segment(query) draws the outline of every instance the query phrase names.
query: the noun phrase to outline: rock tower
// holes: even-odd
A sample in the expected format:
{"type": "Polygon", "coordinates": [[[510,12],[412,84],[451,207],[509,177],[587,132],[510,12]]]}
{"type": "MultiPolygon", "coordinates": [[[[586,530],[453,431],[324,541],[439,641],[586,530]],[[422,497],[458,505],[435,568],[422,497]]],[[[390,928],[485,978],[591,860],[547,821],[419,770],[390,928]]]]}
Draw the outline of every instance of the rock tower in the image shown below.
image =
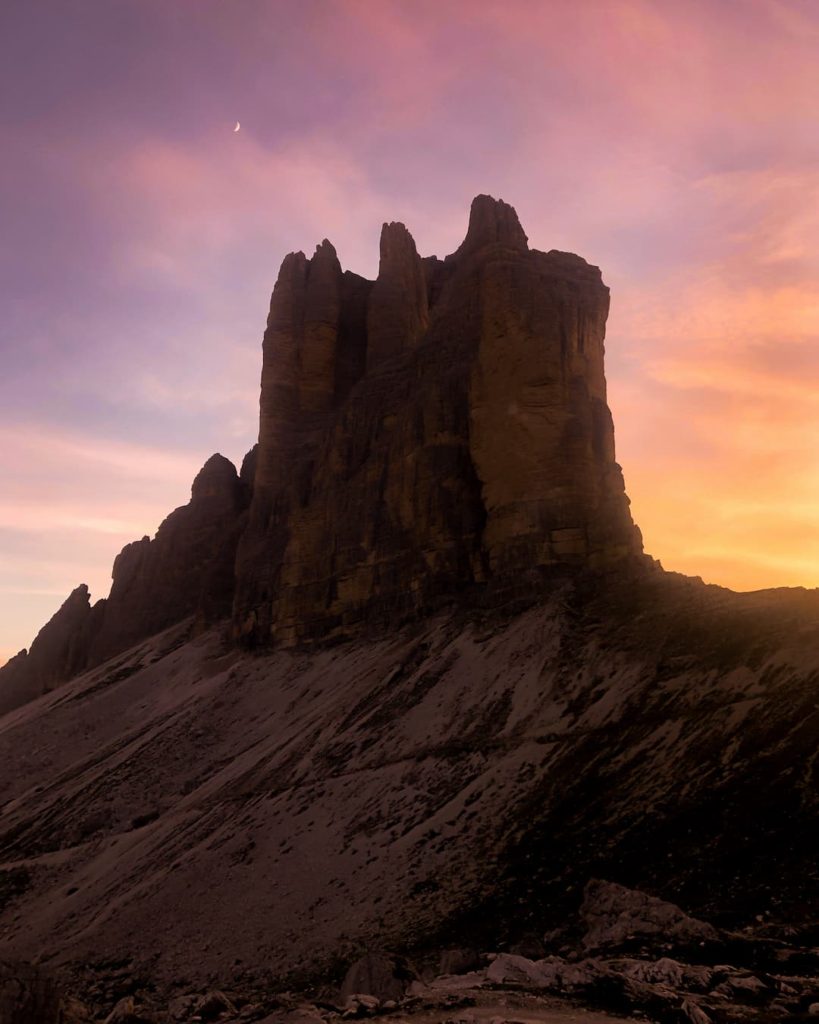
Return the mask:
{"type": "Polygon", "coordinates": [[[376,624],[432,608],[440,600],[476,585],[513,579],[538,568],[559,565],[605,566],[641,553],[641,538],[631,519],[620,467],[615,463],[613,422],[606,401],[603,343],[610,296],[598,270],[572,254],[531,250],[514,209],[484,194],[473,201],[466,239],[451,257],[421,259],[404,224],[383,225],[378,279],[372,283],[341,269],[333,246],[325,239],[310,260],[300,252],[285,257],[273,294],[264,342],[258,462],[248,524],[238,546],[235,633],[244,639],[290,643],[353,630],[360,623],[376,624]]]}
{"type": "Polygon", "coordinates": [[[90,605],[87,587],[78,588],[33,643],[1,672],[0,707],[21,703],[188,616],[200,626],[232,616],[232,635],[240,643],[294,645],[398,625],[454,599],[485,601],[539,581],[548,571],[606,567],[638,559],[643,550],[614,453],[614,429],[606,398],[603,348],[610,295],[598,269],[569,253],[531,249],[513,207],[483,194],[473,201],[465,240],[451,256],[421,258],[405,225],[385,222],[381,233],[379,275],[373,282],[341,268],[334,246],[325,239],[309,260],[302,252],[286,255],[273,291],[264,339],[258,445],[247,455],[240,473],[221,455],[211,457],[193,483],[191,502],[170,514],[155,536],[128,545],[115,560],[110,598],[90,605]]]}

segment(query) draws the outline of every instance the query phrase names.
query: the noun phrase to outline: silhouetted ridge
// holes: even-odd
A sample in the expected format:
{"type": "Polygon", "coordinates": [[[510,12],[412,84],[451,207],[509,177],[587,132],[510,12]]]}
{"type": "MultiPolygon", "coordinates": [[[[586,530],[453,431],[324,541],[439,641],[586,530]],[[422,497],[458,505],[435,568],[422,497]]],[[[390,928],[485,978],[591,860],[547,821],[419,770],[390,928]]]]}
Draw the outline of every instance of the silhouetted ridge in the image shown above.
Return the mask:
{"type": "MultiPolygon", "coordinates": [[[[234,561],[239,534],[244,525],[253,480],[240,480],[231,462],[217,453],[207,461],[193,482],[190,502],[171,513],[161,524],[153,541],[146,536],[125,546],[113,563],[111,595],[90,605],[88,588],[84,584],[77,588],[37,636],[29,653],[20,655],[0,671],[0,713],[45,693],[83,670],[95,666],[149,636],[193,615],[199,627],[231,613],[234,561]]],[[[246,458],[247,467],[252,466],[252,452],[246,458]]]]}
{"type": "Polygon", "coordinates": [[[513,207],[482,194],[472,202],[466,239],[449,258],[421,258],[404,223],[386,222],[381,231],[379,273],[374,283],[342,269],[332,243],[324,238],[309,260],[301,251],[285,256],[273,291],[263,344],[259,440],[238,473],[224,456],[212,455],[194,481],[191,502],[167,517],[154,537],[128,544],[115,561],[110,598],[93,606],[72,595],[27,655],[0,677],[15,676],[15,692],[39,693],[190,615],[200,626],[232,614],[234,636],[244,642],[292,644],[392,625],[430,611],[447,599],[485,602],[545,570],[607,567],[641,556],[641,537],[630,516],[620,468],[614,460],[613,424],[606,400],[603,358],[609,295],[598,270],[572,254],[532,251],[513,207]]]}

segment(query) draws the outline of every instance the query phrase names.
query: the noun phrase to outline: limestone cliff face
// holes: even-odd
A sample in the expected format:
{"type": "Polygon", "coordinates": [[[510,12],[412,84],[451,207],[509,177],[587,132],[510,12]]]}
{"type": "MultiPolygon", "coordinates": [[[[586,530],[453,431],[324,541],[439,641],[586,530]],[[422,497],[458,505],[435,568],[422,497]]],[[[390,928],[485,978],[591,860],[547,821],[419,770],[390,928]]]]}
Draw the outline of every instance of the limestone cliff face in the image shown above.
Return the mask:
{"type": "Polygon", "coordinates": [[[421,260],[404,224],[383,225],[378,279],[373,284],[342,273],[334,250],[325,240],[310,261],[300,253],[285,258],[273,296],[264,344],[258,465],[249,522],[238,551],[235,616],[236,634],[255,642],[296,642],[390,621],[425,610],[467,588],[555,565],[605,566],[641,553],[641,538],[630,517],[620,469],[614,460],[613,424],[606,400],[603,358],[609,295],[598,270],[572,254],[533,251],[512,207],[481,195],[473,202],[466,239],[451,257],[421,260]]]}
{"type": "Polygon", "coordinates": [[[607,403],[603,368],[604,336],[610,298],[597,270],[571,254],[534,252],[524,260],[499,251],[473,260],[464,273],[482,296],[478,347],[469,377],[470,451],[480,480],[487,519],[483,543],[493,572],[576,558],[597,566],[634,552],[638,540],[630,519],[621,473],[614,459],[614,431],[607,403]]]}

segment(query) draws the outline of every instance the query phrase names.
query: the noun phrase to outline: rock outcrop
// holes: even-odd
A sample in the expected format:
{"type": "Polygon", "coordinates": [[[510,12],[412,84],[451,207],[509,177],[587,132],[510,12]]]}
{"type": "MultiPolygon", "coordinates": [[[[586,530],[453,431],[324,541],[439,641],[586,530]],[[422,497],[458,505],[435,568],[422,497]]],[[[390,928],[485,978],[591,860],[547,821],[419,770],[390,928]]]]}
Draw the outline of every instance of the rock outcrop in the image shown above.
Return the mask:
{"type": "Polygon", "coordinates": [[[473,202],[466,239],[451,257],[421,260],[404,224],[384,224],[378,280],[373,283],[342,273],[333,247],[325,240],[310,261],[300,252],[285,258],[273,295],[264,346],[258,463],[249,523],[238,549],[235,634],[249,642],[290,644],[402,620],[476,588],[498,587],[549,567],[608,566],[641,554],[641,535],[631,521],[620,468],[614,460],[613,422],[606,402],[603,341],[610,297],[598,270],[573,254],[532,251],[512,207],[481,195],[473,202]]]}
{"type": "Polygon", "coordinates": [[[650,942],[662,942],[668,948],[672,946],[694,947],[717,943],[718,934],[710,924],[689,917],[676,905],[614,883],[593,879],[586,885],[580,915],[586,927],[583,943],[586,950],[623,949],[632,945],[650,942]]]}
{"type": "Polygon", "coordinates": [[[37,697],[70,678],[87,666],[89,641],[95,625],[100,621],[99,611],[91,608],[88,587],[83,583],[73,591],[55,614],[40,631],[28,651],[23,650],[0,670],[0,714],[37,697]]]}
{"type": "Polygon", "coordinates": [[[87,585],[78,586],[33,642],[29,652],[23,651],[0,670],[0,714],[52,690],[84,669],[88,669],[127,649],[133,644],[192,615],[200,627],[226,617],[231,609],[236,549],[250,499],[254,451],[247,455],[241,479],[230,461],[218,454],[209,458],[193,482],[190,502],[171,513],[159,528],[153,541],[147,536],[126,546],[114,561],[110,596],[91,605],[87,585]]]}
{"type": "Polygon", "coordinates": [[[454,599],[484,604],[511,591],[540,592],[543,573],[639,561],[643,544],[629,513],[606,396],[603,359],[609,296],[598,269],[572,254],[531,250],[513,207],[487,196],[477,196],[472,205],[466,239],[447,259],[421,258],[407,227],[397,222],[383,224],[378,278],[373,282],[342,269],[333,245],[325,238],[309,260],[301,251],[285,257],[274,289],[263,344],[259,440],[238,474],[226,459],[213,455],[195,481],[190,504],[170,514],[155,536],[129,544],[115,560],[110,598],[91,607],[83,587],[74,593],[31,648],[0,672],[1,707],[12,707],[193,614],[201,626],[232,614],[234,637],[246,644],[294,644],[394,626],[454,599]]]}
{"type": "Polygon", "coordinates": [[[111,597],[91,607],[83,587],[60,609],[31,648],[0,672],[0,708],[10,708],[193,614],[202,627],[232,613],[234,637],[247,644],[294,644],[396,625],[454,598],[486,604],[496,594],[543,589],[542,574],[556,568],[602,567],[640,557],[642,544],[614,457],[614,435],[603,372],[603,345],[609,298],[598,269],[570,253],[531,251],[514,209],[502,201],[479,195],[472,205],[466,239],[451,256],[421,258],[404,224],[384,223],[378,278],[374,283],[343,269],[330,241],[321,242],[310,260],[301,252],[286,256],[273,291],[264,339],[258,442],[237,475],[229,461],[214,455],[194,482],[190,503],[167,516],[153,541],[145,537],[126,547],[115,561],[111,597]]]}
{"type": "Polygon", "coordinates": [[[193,482],[190,502],[171,513],[160,526],[153,541],[146,537],[125,547],[114,563],[110,596],[106,602],[99,627],[91,642],[89,653],[89,665],[98,664],[135,643],[191,615],[199,615],[210,623],[230,612],[235,551],[250,494],[230,461],[217,453],[207,461],[193,482]]]}

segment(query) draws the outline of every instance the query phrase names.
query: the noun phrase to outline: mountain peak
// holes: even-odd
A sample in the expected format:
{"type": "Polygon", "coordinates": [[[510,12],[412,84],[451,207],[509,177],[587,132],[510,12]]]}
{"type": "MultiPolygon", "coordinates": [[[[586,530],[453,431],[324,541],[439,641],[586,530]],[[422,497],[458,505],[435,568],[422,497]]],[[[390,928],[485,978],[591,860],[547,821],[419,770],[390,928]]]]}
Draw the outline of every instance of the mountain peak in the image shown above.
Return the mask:
{"type": "Polygon", "coordinates": [[[193,501],[199,501],[205,498],[222,497],[234,497],[238,480],[236,468],[232,462],[217,452],[207,460],[193,481],[191,493],[193,501]]]}
{"type": "Polygon", "coordinates": [[[480,194],[473,199],[470,210],[468,230],[463,242],[452,258],[459,258],[472,253],[488,245],[496,245],[524,252],[528,249],[528,239],[520,223],[517,213],[513,207],[502,200],[485,194],[480,194]]]}
{"type": "Polygon", "coordinates": [[[323,238],[309,260],[301,250],[285,256],[273,292],[264,340],[258,443],[238,474],[234,465],[220,453],[209,457],[193,483],[190,503],[167,516],[154,537],[126,546],[115,562],[110,598],[90,609],[86,591],[74,593],[51,630],[55,643],[33,645],[27,660],[49,686],[188,616],[203,624],[233,609],[233,635],[241,642],[295,644],[392,626],[452,598],[485,603],[508,588],[539,587],[543,572],[570,572],[641,560],[642,545],[614,456],[613,422],[606,401],[603,355],[608,292],[597,269],[564,254],[531,250],[513,206],[487,194],[472,201],[466,238],[452,257],[421,259],[410,231],[399,221],[385,221],[380,233],[378,277],[374,282],[342,270],[334,245],[323,238]],[[484,252],[504,254],[488,260],[479,274],[457,272],[457,263],[484,252]],[[83,621],[67,657],[61,624],[83,621]],[[53,666],[37,652],[54,651],[53,666]]]}
{"type": "Polygon", "coordinates": [[[472,203],[466,240],[448,260],[422,259],[404,223],[386,221],[381,229],[379,271],[375,283],[342,273],[334,259],[325,261],[321,277],[293,279],[283,264],[265,337],[256,489],[237,555],[234,635],[254,643],[296,643],[397,621],[434,605],[447,595],[496,587],[547,568],[600,567],[641,556],[641,537],[630,517],[620,467],[615,463],[613,425],[607,402],[602,354],[609,295],[598,271],[576,258],[531,250],[513,206],[481,194],[472,203]],[[453,264],[484,251],[503,250],[504,262],[490,261],[481,275],[453,273],[453,264]]]}

